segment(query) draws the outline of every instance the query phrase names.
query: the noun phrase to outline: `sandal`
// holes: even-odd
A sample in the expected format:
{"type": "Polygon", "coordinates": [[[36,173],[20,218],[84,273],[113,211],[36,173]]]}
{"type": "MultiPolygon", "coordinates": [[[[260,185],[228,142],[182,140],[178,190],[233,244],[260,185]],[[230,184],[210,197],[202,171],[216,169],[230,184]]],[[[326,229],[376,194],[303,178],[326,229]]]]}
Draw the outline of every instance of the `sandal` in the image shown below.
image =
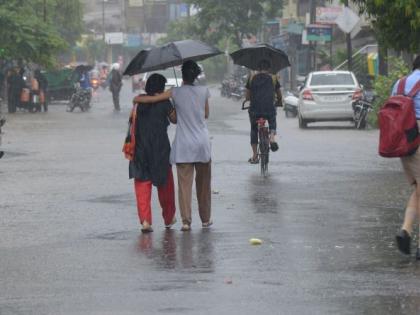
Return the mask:
{"type": "Polygon", "coordinates": [[[270,146],[272,152],[276,152],[278,149],[279,148],[277,143],[276,142],[272,142],[271,141],[270,146]]]}
{"type": "Polygon", "coordinates": [[[258,164],[259,162],[258,156],[255,160],[252,156],[251,158],[249,158],[248,162],[251,164],[258,164]]]}
{"type": "Polygon", "coordinates": [[[166,230],[167,229],[170,229],[177,221],[175,217],[174,217],[171,222],[170,224],[165,225],[166,230]]]}
{"type": "Polygon", "coordinates": [[[190,225],[186,224],[183,224],[182,229],[181,227],[181,231],[185,232],[186,231],[190,231],[191,229],[190,225]]]}
{"type": "Polygon", "coordinates": [[[149,223],[145,221],[146,222],[143,222],[141,230],[142,233],[148,233],[153,232],[153,228],[152,227],[149,223]]]}
{"type": "Polygon", "coordinates": [[[202,223],[202,228],[208,228],[214,223],[212,222],[214,221],[210,220],[207,222],[202,223]]]}

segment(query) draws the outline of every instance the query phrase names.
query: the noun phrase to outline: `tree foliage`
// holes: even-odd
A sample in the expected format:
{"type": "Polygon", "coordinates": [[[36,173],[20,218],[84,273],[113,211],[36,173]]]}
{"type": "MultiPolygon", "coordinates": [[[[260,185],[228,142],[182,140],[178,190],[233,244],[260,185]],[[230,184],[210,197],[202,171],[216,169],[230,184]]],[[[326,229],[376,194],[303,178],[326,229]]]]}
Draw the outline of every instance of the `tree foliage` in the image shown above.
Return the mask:
{"type": "Polygon", "coordinates": [[[420,48],[420,0],[354,0],[360,7],[362,12],[366,12],[373,20],[373,25],[378,37],[379,41],[388,47],[401,51],[417,52],[420,48]]]}
{"type": "Polygon", "coordinates": [[[386,99],[390,96],[392,89],[396,81],[410,72],[408,65],[402,59],[394,57],[390,57],[388,61],[390,65],[390,70],[387,76],[380,75],[375,78],[374,85],[374,89],[376,96],[373,106],[373,110],[369,116],[369,121],[372,126],[377,126],[377,114],[379,110],[384,103],[386,99]]]}
{"type": "Polygon", "coordinates": [[[251,35],[256,35],[261,29],[264,19],[279,16],[283,5],[283,0],[263,0],[259,1],[251,0],[231,0],[227,1],[219,0],[187,0],[188,3],[197,7],[199,11],[195,18],[196,24],[192,29],[194,34],[211,43],[216,44],[222,40],[228,38],[232,39],[240,47],[244,38],[251,35]]]}
{"type": "Polygon", "coordinates": [[[67,48],[80,36],[81,26],[80,4],[78,0],[44,0],[35,0],[31,1],[27,0],[5,0],[0,2],[0,26],[2,30],[0,33],[0,41],[2,44],[1,58],[27,61],[49,66],[53,65],[58,54],[67,48]],[[56,11],[62,6],[67,6],[71,9],[70,5],[74,5],[71,11],[56,11]]]}

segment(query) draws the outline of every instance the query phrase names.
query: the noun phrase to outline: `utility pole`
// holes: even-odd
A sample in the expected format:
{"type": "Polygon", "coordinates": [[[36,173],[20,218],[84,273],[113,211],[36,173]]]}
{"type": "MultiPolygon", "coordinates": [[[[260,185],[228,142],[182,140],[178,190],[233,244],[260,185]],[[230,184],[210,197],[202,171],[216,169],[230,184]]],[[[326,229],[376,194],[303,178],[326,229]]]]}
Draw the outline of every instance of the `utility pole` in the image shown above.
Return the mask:
{"type": "MultiPolygon", "coordinates": [[[[312,71],[315,69],[316,61],[316,45],[317,44],[310,40],[309,44],[308,59],[307,58],[308,67],[307,65],[308,72],[312,71]]],[[[310,24],[314,24],[316,20],[316,9],[317,1],[315,0],[310,0],[310,24]]]]}
{"type": "Polygon", "coordinates": [[[105,43],[105,4],[106,0],[102,0],[102,30],[103,40],[105,43]]]}
{"type": "MultiPolygon", "coordinates": [[[[352,53],[352,46],[351,37],[351,33],[346,33],[347,52],[348,70],[351,71],[352,71],[353,66],[352,53]]],[[[347,7],[349,6],[349,2],[348,0],[344,0],[344,4],[346,8],[347,7]]]]}

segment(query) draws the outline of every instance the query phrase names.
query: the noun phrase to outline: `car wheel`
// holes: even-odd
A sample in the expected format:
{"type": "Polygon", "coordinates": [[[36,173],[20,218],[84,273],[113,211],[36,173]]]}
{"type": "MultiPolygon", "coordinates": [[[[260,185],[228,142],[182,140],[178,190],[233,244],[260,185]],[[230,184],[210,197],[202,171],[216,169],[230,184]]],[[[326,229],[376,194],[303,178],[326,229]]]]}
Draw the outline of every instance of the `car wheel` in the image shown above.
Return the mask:
{"type": "Polygon", "coordinates": [[[303,129],[306,128],[307,128],[307,124],[306,120],[305,120],[300,116],[302,115],[298,115],[299,128],[303,129]]]}

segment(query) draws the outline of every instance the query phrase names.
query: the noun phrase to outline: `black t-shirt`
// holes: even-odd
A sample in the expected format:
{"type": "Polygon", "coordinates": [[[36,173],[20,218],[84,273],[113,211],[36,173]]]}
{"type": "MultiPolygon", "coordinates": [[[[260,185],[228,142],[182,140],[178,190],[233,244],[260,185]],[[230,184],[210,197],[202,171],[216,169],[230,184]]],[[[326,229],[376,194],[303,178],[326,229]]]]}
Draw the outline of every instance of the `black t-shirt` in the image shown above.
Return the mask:
{"type": "Polygon", "coordinates": [[[271,115],[275,113],[276,109],[274,104],[275,100],[275,92],[280,89],[280,85],[278,81],[276,76],[273,76],[267,73],[259,73],[249,78],[246,87],[250,92],[250,112],[255,114],[266,115],[271,115]]]}

